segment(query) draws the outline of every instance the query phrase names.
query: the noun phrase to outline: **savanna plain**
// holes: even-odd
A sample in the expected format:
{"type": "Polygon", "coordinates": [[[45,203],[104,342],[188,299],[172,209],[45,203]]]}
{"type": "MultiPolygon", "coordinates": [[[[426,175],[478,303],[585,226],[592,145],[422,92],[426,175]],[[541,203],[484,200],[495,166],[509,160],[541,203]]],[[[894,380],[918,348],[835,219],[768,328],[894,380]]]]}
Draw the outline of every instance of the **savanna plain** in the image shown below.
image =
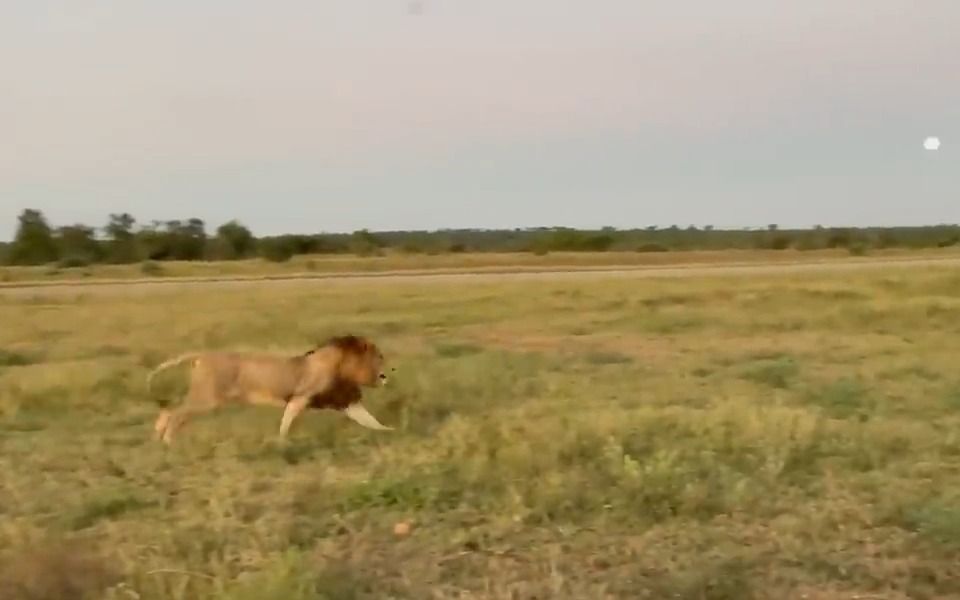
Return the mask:
{"type": "Polygon", "coordinates": [[[723,276],[455,281],[324,281],[199,288],[155,286],[0,294],[0,599],[9,600],[107,599],[112,600],[578,599],[631,598],[911,599],[960,598],[960,271],[946,266],[893,266],[861,271],[723,276]],[[396,370],[388,387],[366,393],[366,405],[392,432],[367,431],[336,412],[308,411],[296,424],[287,443],[277,441],[278,409],[239,407],[190,422],[169,449],[150,439],[158,407],[185,392],[186,369],[165,372],[147,391],[146,372],[167,357],[195,349],[255,349],[299,354],[330,334],[346,332],[373,337],[396,370]]]}

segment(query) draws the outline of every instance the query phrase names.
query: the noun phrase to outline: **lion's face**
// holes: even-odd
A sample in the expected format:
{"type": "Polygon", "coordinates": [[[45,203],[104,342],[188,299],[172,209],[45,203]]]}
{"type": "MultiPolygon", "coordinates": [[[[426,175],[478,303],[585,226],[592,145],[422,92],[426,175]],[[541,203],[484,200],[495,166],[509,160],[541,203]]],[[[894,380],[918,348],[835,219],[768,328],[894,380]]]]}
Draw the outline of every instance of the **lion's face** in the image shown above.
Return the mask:
{"type": "Polygon", "coordinates": [[[365,360],[366,365],[365,376],[365,385],[378,386],[386,385],[388,378],[385,369],[385,360],[383,354],[375,345],[371,345],[365,360]]]}
{"type": "Polygon", "coordinates": [[[385,368],[385,359],[379,348],[374,344],[366,340],[362,340],[344,349],[345,353],[341,371],[360,386],[377,387],[385,385],[388,379],[385,368]]]}

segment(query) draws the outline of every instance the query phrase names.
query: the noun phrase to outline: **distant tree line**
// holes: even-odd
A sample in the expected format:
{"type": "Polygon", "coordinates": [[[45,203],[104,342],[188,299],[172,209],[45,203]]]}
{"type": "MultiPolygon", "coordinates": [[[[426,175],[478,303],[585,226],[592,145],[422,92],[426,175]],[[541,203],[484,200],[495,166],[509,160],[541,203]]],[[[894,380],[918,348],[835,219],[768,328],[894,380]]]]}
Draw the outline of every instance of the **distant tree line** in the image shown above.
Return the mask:
{"type": "Polygon", "coordinates": [[[809,250],[844,247],[852,253],[862,253],[874,248],[923,248],[952,246],[960,242],[960,225],[941,225],[921,227],[781,229],[774,224],[763,229],[720,230],[709,227],[621,229],[610,227],[594,230],[549,227],[506,230],[381,231],[375,233],[363,230],[347,234],[280,235],[257,238],[245,225],[231,220],[208,233],[205,222],[196,218],[139,224],[129,213],[111,214],[102,228],[78,224],[53,227],[40,210],[28,209],[21,212],[14,241],[0,245],[0,263],[11,265],[56,264],[64,268],[100,263],[120,264],[147,261],[237,260],[257,257],[281,263],[296,255],[329,254],[379,255],[387,251],[434,254],[465,252],[531,252],[541,254],[559,251],[588,252],[623,251],[653,252],[737,249],[809,250]]]}

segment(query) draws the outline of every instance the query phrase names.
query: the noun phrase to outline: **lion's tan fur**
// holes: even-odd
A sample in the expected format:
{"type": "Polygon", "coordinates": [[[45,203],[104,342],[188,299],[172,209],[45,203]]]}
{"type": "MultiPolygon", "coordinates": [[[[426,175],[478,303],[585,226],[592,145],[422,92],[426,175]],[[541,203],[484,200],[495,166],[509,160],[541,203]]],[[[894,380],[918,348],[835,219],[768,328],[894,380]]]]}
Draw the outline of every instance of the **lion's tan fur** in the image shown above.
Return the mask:
{"type": "Polygon", "coordinates": [[[189,361],[192,365],[189,388],[183,403],[177,409],[161,411],[155,424],[156,435],[169,445],[176,430],[192,415],[209,412],[230,403],[267,405],[285,408],[280,433],[284,438],[294,419],[308,406],[342,408],[360,400],[360,386],[372,387],[384,383],[383,357],[376,345],[363,338],[351,335],[332,339],[320,347],[303,355],[293,356],[251,352],[199,352],[187,353],[162,363],[148,375],[148,386],[158,373],[189,361]]]}

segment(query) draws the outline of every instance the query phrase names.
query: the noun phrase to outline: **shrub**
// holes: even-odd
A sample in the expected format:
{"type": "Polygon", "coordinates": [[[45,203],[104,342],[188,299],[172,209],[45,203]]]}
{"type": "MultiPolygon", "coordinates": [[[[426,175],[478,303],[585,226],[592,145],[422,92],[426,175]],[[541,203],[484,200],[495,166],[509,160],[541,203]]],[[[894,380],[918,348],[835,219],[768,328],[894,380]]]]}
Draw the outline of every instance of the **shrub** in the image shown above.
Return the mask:
{"type": "Polygon", "coordinates": [[[864,256],[868,254],[869,247],[866,243],[862,242],[857,242],[852,244],[848,247],[848,251],[850,255],[855,256],[864,256]]]}
{"type": "Polygon", "coordinates": [[[25,366],[37,363],[37,358],[20,352],[19,352],[0,349],[0,367],[7,366],[25,366]]]}
{"type": "Polygon", "coordinates": [[[769,244],[770,249],[777,250],[785,250],[791,247],[793,241],[791,237],[785,234],[781,234],[773,237],[769,244]]]}
{"type": "Polygon", "coordinates": [[[262,240],[259,246],[259,253],[262,258],[271,262],[279,263],[288,262],[294,255],[294,248],[283,240],[271,240],[262,240]]]}
{"type": "Polygon", "coordinates": [[[70,256],[60,259],[57,263],[57,267],[62,269],[79,268],[86,267],[90,265],[92,261],[89,258],[81,256],[70,256]]]}
{"type": "Polygon", "coordinates": [[[143,275],[152,276],[159,276],[163,274],[164,270],[162,266],[156,262],[152,261],[144,261],[141,265],[140,270],[143,275]]]}

